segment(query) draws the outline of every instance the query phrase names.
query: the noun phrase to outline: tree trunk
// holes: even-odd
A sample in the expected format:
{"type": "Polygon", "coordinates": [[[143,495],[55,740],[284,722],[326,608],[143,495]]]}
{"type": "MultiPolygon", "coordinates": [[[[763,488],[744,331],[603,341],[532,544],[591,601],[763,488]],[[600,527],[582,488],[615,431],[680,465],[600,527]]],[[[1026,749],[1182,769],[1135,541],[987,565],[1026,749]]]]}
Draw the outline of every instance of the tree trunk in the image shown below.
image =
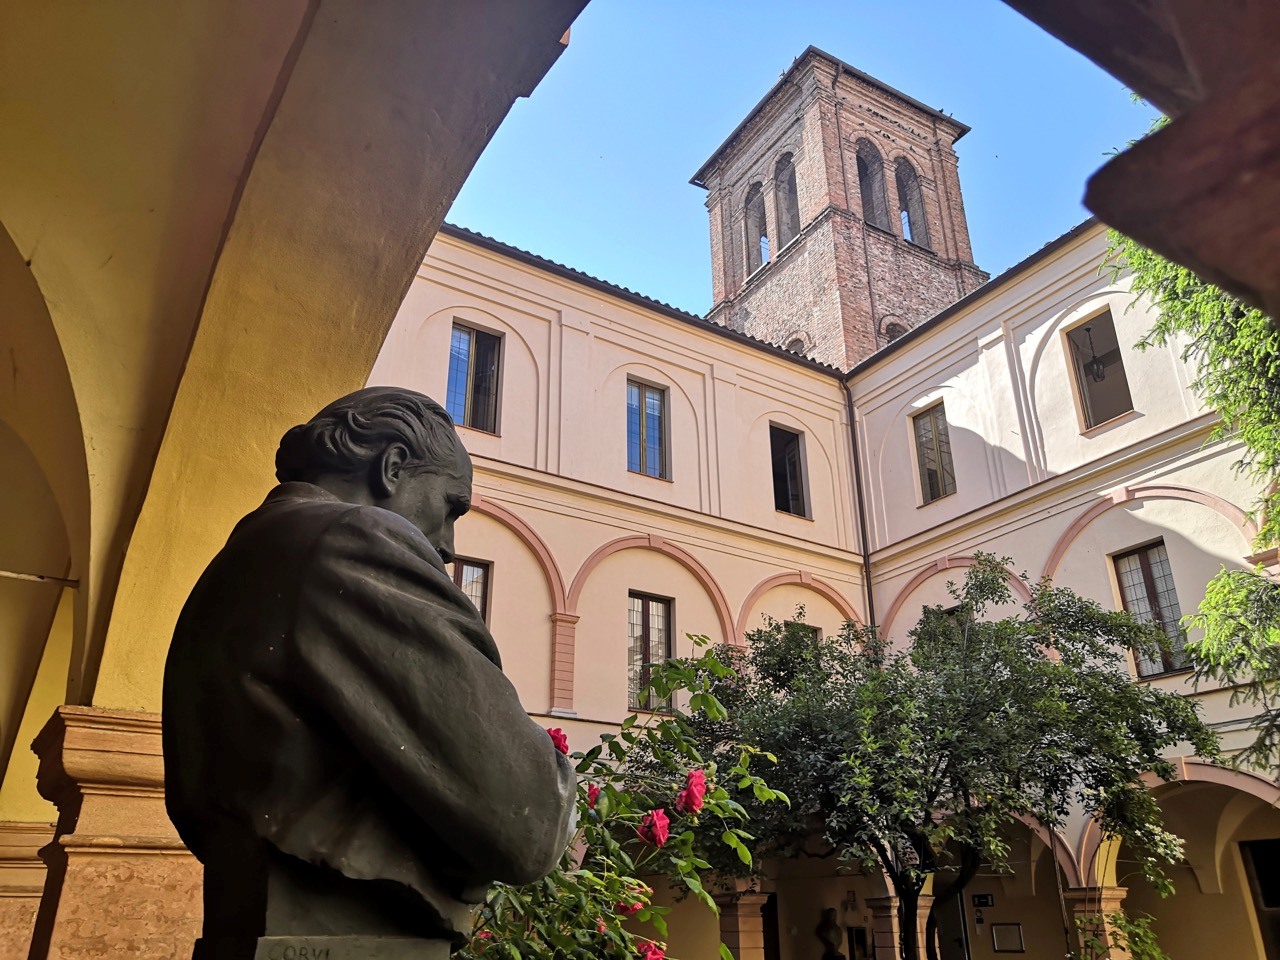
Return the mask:
{"type": "Polygon", "coordinates": [[[936,895],[926,922],[925,947],[927,960],[939,960],[937,946],[937,935],[938,917],[942,908],[961,895],[980,868],[981,858],[976,850],[967,846],[962,848],[960,862],[956,877],[949,885],[936,895]]]}
{"type": "Polygon", "coordinates": [[[919,889],[903,889],[898,893],[899,899],[900,955],[903,960],[919,960],[917,913],[919,902],[919,889]]]}

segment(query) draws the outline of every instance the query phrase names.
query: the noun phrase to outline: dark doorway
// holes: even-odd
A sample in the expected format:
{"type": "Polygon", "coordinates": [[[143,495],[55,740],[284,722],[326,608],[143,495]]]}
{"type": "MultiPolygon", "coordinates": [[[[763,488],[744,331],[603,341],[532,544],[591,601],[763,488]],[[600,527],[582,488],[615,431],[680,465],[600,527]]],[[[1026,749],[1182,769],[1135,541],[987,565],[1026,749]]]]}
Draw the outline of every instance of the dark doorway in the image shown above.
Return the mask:
{"type": "Polygon", "coordinates": [[[772,892],[767,898],[761,909],[763,925],[763,936],[764,960],[780,960],[781,956],[778,921],[777,894],[772,892]]]}

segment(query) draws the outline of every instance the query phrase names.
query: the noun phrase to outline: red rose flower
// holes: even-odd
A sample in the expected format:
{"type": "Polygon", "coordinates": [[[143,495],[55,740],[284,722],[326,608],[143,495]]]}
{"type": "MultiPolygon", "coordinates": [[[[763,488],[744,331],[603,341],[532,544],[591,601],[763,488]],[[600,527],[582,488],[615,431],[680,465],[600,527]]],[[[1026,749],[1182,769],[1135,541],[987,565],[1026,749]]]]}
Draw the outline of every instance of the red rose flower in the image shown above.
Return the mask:
{"type": "Polygon", "coordinates": [[[561,754],[568,755],[569,751],[569,746],[567,736],[561,728],[548,728],[547,731],[556,748],[561,754]]]}
{"type": "Polygon", "coordinates": [[[662,807],[645,814],[637,831],[640,839],[656,847],[662,847],[669,837],[669,820],[662,807]]]}
{"type": "Polygon", "coordinates": [[[607,926],[602,918],[597,918],[597,933],[603,934],[607,932],[607,926]]]}
{"type": "Polygon", "coordinates": [[[633,916],[639,912],[643,907],[643,903],[631,903],[619,902],[616,906],[616,912],[624,916],[633,916]]]}
{"type": "Polygon", "coordinates": [[[638,955],[641,960],[665,960],[666,955],[663,949],[656,943],[649,941],[643,941],[638,948],[638,955]]]}
{"type": "Polygon", "coordinates": [[[677,796],[675,807],[680,813],[697,813],[703,808],[705,794],[707,789],[705,772],[700,769],[689,770],[686,779],[686,786],[677,796]]]}
{"type": "Polygon", "coordinates": [[[601,789],[596,783],[589,783],[587,786],[587,802],[589,809],[595,809],[599,797],[601,793],[601,789]]]}

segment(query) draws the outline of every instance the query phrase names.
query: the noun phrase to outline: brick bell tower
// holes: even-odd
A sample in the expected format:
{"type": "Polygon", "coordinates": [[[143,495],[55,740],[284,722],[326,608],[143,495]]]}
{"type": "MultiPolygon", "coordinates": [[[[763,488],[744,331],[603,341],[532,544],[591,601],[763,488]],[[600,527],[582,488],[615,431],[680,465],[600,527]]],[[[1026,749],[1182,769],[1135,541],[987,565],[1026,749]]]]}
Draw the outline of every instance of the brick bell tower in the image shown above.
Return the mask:
{"type": "Polygon", "coordinates": [[[706,190],[710,218],[714,305],[710,320],[846,369],[980,286],[988,276],[973,263],[953,144],[970,128],[810,45],[690,181],[706,190]]]}

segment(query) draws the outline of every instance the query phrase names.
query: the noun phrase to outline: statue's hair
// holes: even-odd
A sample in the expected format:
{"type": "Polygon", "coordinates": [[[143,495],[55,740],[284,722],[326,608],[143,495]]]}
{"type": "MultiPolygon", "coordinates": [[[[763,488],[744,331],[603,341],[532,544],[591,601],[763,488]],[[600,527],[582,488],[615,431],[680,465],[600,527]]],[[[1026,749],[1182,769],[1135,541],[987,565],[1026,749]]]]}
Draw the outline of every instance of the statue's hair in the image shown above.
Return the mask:
{"type": "Polygon", "coordinates": [[[282,436],[276,456],[276,477],[281,482],[308,480],[323,475],[353,476],[362,473],[391,444],[400,443],[408,448],[412,461],[440,470],[451,469],[456,462],[460,444],[449,414],[437,403],[423,394],[402,388],[374,387],[354,392],[330,404],[308,422],[291,428],[282,436]]]}

